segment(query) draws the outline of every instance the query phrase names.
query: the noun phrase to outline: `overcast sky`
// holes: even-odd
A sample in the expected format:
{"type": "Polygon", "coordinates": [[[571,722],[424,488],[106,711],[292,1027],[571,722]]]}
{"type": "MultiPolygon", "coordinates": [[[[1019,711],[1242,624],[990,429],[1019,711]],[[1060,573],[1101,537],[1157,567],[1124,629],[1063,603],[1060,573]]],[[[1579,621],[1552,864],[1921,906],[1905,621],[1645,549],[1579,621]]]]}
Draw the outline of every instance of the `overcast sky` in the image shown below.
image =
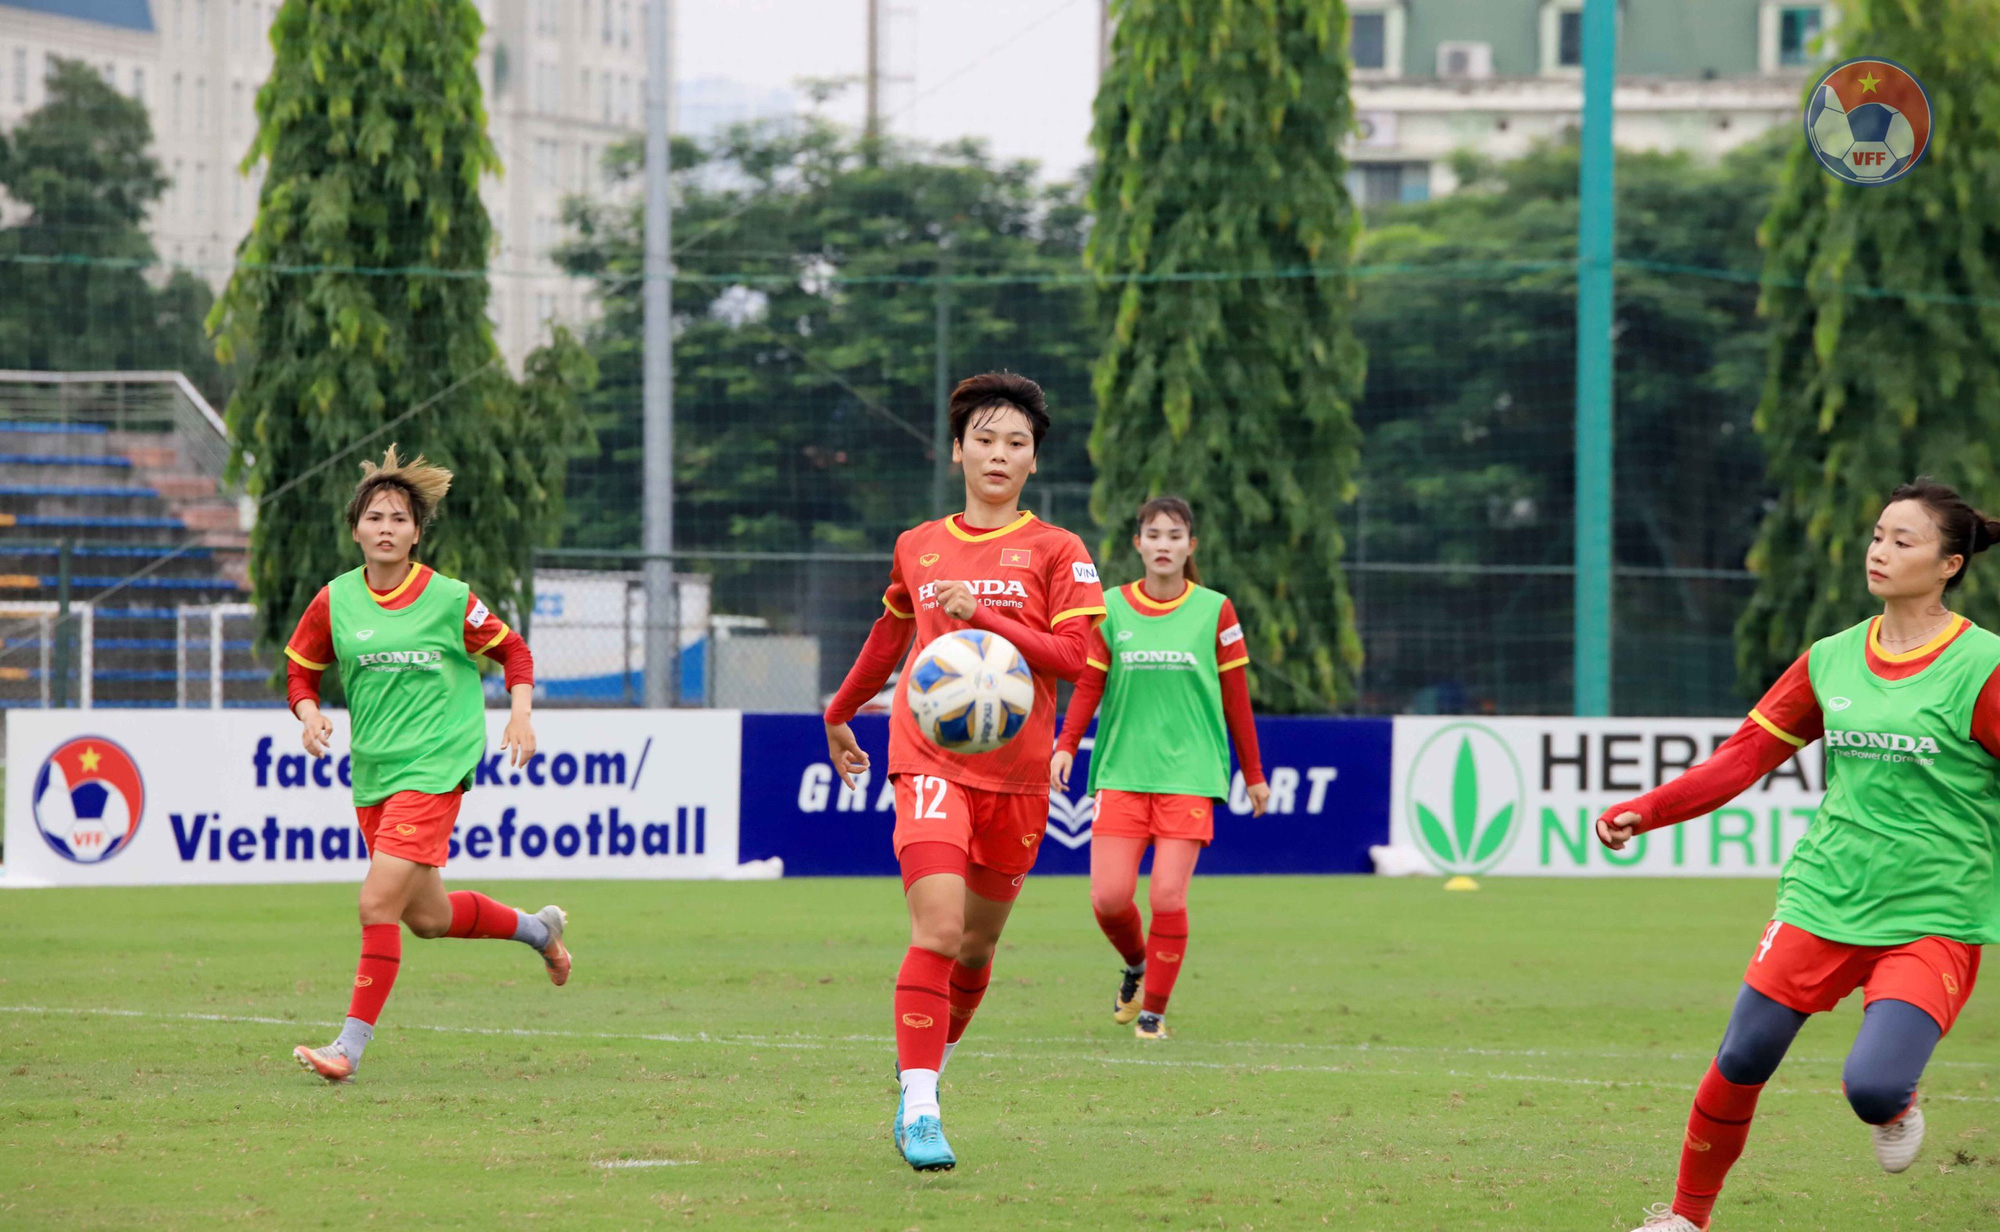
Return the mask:
{"type": "MultiPolygon", "coordinates": [[[[998,156],[1038,160],[1046,177],[1066,177],[1087,159],[1091,104],[1096,84],[1098,0],[883,0],[885,72],[901,79],[885,87],[883,108],[891,132],[932,140],[979,136],[998,156]]],[[[675,0],[678,41],[674,63],[684,91],[706,80],[732,83],[761,98],[763,110],[775,103],[774,91],[792,90],[800,106],[807,104],[796,84],[802,78],[862,77],[866,62],[866,0],[675,0]]],[[[864,92],[858,83],[827,107],[827,115],[860,124],[864,92]]]]}

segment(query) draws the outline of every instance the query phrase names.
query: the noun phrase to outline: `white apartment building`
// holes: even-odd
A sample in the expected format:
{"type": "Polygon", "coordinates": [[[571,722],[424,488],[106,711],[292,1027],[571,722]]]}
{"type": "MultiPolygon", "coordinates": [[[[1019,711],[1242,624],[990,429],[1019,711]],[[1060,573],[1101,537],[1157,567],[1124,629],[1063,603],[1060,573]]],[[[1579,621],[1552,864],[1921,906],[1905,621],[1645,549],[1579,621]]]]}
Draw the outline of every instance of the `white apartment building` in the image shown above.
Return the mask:
{"type": "MultiPolygon", "coordinates": [[[[1581,110],[1582,0],[1347,0],[1356,132],[1346,145],[1351,193],[1363,207],[1428,199],[1457,187],[1450,160],[1455,151],[1470,150],[1499,161],[1577,127],[1581,110]]],[[[1620,148],[1692,152],[1711,159],[1778,125],[1799,123],[1805,77],[1815,64],[1830,63],[1835,5],[1807,0],[1619,0],[1613,135],[1620,148]]]]}
{"type": "MultiPolygon", "coordinates": [[[[280,7],[278,0],[0,0],[0,128],[9,128],[44,101],[43,79],[53,58],[79,59],[98,68],[107,81],[149,107],[158,159],[172,183],[151,221],[151,234],[162,261],[196,271],[218,289],[226,282],[238,243],[252,226],[262,170],[239,171],[255,130],[255,96],[273,66],[268,33],[280,7]]],[[[502,351],[515,366],[547,333],[547,322],[582,323],[590,309],[587,283],[561,276],[548,255],[562,237],[561,202],[566,194],[602,192],[601,162],[607,147],[642,131],[645,83],[644,0],[475,0],[487,24],[478,64],[489,113],[489,133],[507,171],[483,189],[499,245],[491,263],[492,313],[502,351]]]]}

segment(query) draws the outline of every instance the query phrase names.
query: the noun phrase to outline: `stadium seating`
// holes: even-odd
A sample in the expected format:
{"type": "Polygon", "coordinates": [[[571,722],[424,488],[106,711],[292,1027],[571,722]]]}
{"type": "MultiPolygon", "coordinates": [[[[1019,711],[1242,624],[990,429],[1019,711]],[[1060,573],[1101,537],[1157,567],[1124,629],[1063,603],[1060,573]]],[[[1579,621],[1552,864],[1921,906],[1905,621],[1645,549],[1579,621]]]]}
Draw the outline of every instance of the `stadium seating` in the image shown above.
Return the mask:
{"type": "MultiPolygon", "coordinates": [[[[40,705],[65,696],[73,706],[84,694],[83,672],[88,664],[90,701],[97,706],[171,706],[184,698],[205,706],[211,698],[209,606],[248,602],[244,549],[247,539],[236,498],[224,490],[220,470],[227,453],[213,412],[188,383],[169,374],[8,374],[0,375],[0,706],[40,705]],[[78,611],[90,604],[91,620],[75,619],[65,647],[50,616],[66,600],[78,611]]],[[[269,698],[251,682],[267,680],[270,669],[252,664],[247,633],[238,623],[222,647],[229,662],[221,677],[251,686],[240,691],[269,698]]]]}

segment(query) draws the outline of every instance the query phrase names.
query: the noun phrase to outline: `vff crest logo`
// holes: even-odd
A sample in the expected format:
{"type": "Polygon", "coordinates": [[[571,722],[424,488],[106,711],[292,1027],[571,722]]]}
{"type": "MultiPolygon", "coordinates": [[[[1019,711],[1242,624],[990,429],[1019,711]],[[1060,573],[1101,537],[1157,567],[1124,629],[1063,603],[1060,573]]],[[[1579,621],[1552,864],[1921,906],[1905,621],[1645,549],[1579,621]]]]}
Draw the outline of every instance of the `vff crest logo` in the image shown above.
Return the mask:
{"type": "Polygon", "coordinates": [[[1431,734],[1412,760],[1405,785],[1406,825],[1415,844],[1438,869],[1449,874],[1472,874],[1487,871],[1503,859],[1524,827],[1526,808],[1525,778],[1510,746],[1490,728],[1476,723],[1452,723],[1431,734]]]}
{"type": "Polygon", "coordinates": [[[142,822],[145,792],[139,768],[124,747],[101,737],[85,736],[69,740],[50,753],[37,772],[32,795],[32,809],[37,828],[51,849],[68,861],[86,864],[104,862],[128,846],[142,822]]]}

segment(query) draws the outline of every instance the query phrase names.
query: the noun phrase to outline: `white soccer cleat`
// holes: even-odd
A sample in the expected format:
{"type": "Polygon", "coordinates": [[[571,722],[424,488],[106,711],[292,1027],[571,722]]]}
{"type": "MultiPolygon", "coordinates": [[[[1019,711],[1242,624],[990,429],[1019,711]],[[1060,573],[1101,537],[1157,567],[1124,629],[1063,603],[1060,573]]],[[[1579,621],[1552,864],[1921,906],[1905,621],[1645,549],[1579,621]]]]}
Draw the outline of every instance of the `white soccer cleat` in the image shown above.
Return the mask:
{"type": "Polygon", "coordinates": [[[572,957],[562,941],[567,921],[567,912],[555,905],[548,905],[535,914],[548,929],[549,941],[540,951],[552,983],[559,987],[567,983],[572,967],[572,957]]]}
{"type": "Polygon", "coordinates": [[[1904,1116],[1887,1125],[1871,1126],[1875,1154],[1881,1167],[1886,1173],[1897,1174],[1909,1168],[1920,1152],[1925,1132],[1925,1123],[1921,1110],[1913,1105],[1904,1116]]]}
{"type": "Polygon", "coordinates": [[[1668,1204],[1660,1203],[1645,1208],[1645,1220],[1634,1232],[1705,1232],[1702,1226],[1694,1223],[1683,1215],[1673,1212],[1668,1204]]]}

